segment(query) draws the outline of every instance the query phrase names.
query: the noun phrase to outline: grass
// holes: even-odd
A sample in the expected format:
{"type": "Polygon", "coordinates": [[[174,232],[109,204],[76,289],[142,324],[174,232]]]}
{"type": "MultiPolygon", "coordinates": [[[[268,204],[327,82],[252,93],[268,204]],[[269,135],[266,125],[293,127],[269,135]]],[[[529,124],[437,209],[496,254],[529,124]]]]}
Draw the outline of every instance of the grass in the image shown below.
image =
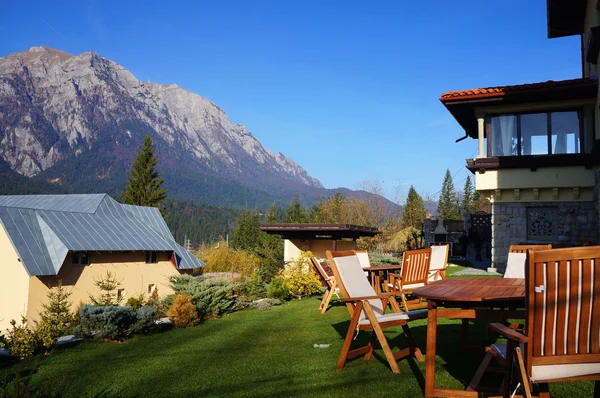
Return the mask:
{"type": "MultiPolygon", "coordinates": [[[[377,397],[391,394],[401,397],[423,397],[424,364],[411,359],[400,360],[401,375],[396,375],[391,372],[382,352],[378,349],[370,362],[359,358],[349,361],[339,374],[334,371],[349,321],[348,311],[337,299],[323,316],[318,310],[320,296],[286,303],[269,311],[245,310],[217,320],[211,320],[193,329],[175,329],[155,335],[139,336],[120,344],[87,341],[68,348],[57,348],[50,356],[37,356],[0,370],[0,380],[13,378],[15,374],[30,375],[30,387],[41,392],[58,384],[63,386],[66,397],[130,397],[150,395],[154,397],[220,396],[235,397],[326,397],[350,396],[377,397]],[[329,348],[314,348],[314,344],[329,344],[329,348]]],[[[483,354],[461,352],[459,345],[460,321],[439,320],[436,385],[443,388],[463,389],[474,373],[483,354]]],[[[592,396],[592,382],[551,384],[552,397],[592,396]]],[[[411,328],[420,347],[425,350],[426,320],[411,322],[411,328]]],[[[406,346],[402,334],[395,328],[385,331],[391,346],[406,346]]],[[[485,323],[475,323],[470,329],[470,336],[484,336],[485,323]]],[[[362,331],[357,340],[365,342],[369,334],[362,331]]]]}

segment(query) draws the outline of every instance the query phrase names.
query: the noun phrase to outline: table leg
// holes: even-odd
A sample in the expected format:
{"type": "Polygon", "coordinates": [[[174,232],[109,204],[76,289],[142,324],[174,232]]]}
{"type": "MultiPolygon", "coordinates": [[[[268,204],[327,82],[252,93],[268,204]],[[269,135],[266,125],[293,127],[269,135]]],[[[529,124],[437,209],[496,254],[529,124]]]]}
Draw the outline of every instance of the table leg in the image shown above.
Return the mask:
{"type": "Polygon", "coordinates": [[[437,319],[437,305],[435,302],[428,300],[428,314],[427,331],[426,354],[425,383],[425,397],[433,397],[435,381],[435,371],[436,349],[437,319]]]}

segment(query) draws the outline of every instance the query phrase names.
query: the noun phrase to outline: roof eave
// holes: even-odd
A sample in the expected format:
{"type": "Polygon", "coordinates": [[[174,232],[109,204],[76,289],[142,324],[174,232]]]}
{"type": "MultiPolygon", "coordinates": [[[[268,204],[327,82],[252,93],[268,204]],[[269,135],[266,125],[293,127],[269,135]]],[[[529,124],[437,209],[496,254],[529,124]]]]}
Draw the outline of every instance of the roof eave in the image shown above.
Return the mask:
{"type": "Polygon", "coordinates": [[[548,38],[557,38],[583,34],[586,5],[586,0],[547,0],[547,22],[548,38]]]}

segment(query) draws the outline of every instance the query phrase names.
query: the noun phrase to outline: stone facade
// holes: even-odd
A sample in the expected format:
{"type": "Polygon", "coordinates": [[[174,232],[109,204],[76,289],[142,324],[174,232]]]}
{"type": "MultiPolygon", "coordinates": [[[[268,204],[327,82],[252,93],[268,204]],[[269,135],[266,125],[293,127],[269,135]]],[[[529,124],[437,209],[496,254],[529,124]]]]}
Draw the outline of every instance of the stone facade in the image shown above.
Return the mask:
{"type": "Polygon", "coordinates": [[[600,220],[598,216],[600,203],[595,199],[594,201],[567,202],[512,202],[508,203],[498,202],[492,204],[492,225],[493,231],[492,254],[493,265],[501,271],[505,268],[510,245],[522,243],[551,243],[556,246],[567,246],[587,244],[596,244],[598,241],[600,220]],[[536,208],[546,208],[554,212],[553,228],[554,232],[552,238],[544,239],[533,239],[528,233],[528,211],[536,208]]]}

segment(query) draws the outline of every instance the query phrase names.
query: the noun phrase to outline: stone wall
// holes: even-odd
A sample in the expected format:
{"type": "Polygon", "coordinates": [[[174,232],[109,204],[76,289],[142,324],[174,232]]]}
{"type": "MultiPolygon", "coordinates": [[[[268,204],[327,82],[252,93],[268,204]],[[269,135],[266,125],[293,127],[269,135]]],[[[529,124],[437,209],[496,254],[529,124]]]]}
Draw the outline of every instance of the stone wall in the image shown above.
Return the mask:
{"type": "Polygon", "coordinates": [[[600,221],[598,217],[598,200],[592,201],[570,202],[526,202],[492,203],[492,228],[493,232],[492,251],[492,258],[493,266],[497,267],[500,271],[504,271],[510,245],[522,243],[552,243],[553,245],[564,246],[598,243],[600,221]],[[530,239],[527,234],[527,208],[556,208],[555,230],[556,234],[554,239],[546,241],[530,239]]]}

